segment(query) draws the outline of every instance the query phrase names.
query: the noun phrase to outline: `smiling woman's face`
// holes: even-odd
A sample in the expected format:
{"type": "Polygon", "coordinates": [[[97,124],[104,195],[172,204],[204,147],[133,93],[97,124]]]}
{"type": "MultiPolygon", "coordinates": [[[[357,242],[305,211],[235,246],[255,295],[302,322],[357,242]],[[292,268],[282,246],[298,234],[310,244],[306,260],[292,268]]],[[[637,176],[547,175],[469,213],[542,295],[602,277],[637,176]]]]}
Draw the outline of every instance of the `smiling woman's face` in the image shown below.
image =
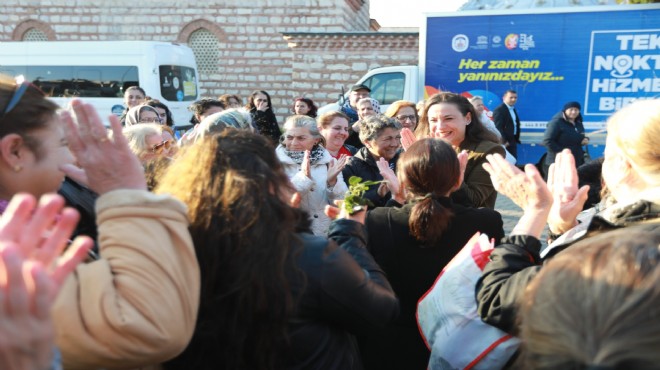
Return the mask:
{"type": "Polygon", "coordinates": [[[442,102],[431,106],[427,112],[430,133],[435,138],[442,139],[448,142],[453,146],[458,147],[465,138],[466,127],[471,121],[470,113],[464,116],[455,104],[442,102]]]}

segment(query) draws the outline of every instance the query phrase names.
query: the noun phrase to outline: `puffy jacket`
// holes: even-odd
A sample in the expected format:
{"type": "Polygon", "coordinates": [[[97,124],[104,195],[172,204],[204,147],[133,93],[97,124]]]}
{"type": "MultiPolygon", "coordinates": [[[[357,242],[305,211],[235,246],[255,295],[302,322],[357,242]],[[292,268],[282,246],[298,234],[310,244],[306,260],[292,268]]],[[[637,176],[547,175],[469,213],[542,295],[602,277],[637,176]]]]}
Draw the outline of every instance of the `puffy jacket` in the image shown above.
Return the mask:
{"type": "Polygon", "coordinates": [[[660,224],[660,204],[646,201],[639,201],[628,205],[616,204],[595,215],[567,232],[564,237],[557,240],[542,252],[539,240],[533,237],[524,235],[517,235],[504,238],[501,244],[494,249],[479,281],[477,285],[476,293],[478,305],[478,313],[485,322],[513,334],[517,333],[516,320],[518,302],[528,284],[536,275],[542,267],[542,263],[558,253],[570,253],[570,247],[576,242],[592,235],[624,227],[632,226],[642,222],[646,223],[651,222],[660,224]]]}
{"type": "Polygon", "coordinates": [[[285,152],[284,147],[280,145],[276,150],[277,157],[283,165],[285,172],[291,181],[297,191],[301,196],[301,201],[300,208],[308,212],[310,216],[312,231],[315,235],[326,236],[331,220],[325,215],[324,211],[326,205],[333,205],[334,200],[343,199],[348,189],[340,172],[338,176],[336,184],[332,187],[327,187],[327,178],[328,166],[333,159],[327,150],[323,150],[323,157],[310,167],[311,179],[306,176],[301,170],[301,165],[294,162],[285,152]]]}
{"type": "Polygon", "coordinates": [[[571,150],[572,154],[575,159],[576,167],[584,163],[584,152],[582,148],[582,141],[585,137],[585,131],[582,122],[578,120],[573,124],[564,119],[563,112],[558,112],[547,125],[544,135],[543,142],[548,153],[544,161],[548,166],[555,162],[556,154],[567,148],[571,150]]]}

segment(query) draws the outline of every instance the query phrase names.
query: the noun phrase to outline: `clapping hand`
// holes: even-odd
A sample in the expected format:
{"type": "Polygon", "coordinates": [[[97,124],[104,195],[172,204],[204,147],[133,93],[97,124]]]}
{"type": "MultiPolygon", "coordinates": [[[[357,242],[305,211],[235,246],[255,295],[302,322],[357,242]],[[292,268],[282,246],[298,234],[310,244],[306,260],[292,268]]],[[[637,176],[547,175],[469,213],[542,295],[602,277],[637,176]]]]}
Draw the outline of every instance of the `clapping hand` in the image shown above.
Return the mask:
{"type": "Polygon", "coordinates": [[[301,171],[307,178],[311,179],[311,169],[310,156],[311,154],[309,150],[305,150],[303,160],[301,164],[301,171]]]}
{"type": "Polygon", "coordinates": [[[552,194],[554,201],[548,219],[548,224],[551,232],[555,234],[561,234],[569,230],[577,224],[577,215],[581,212],[588,197],[589,186],[586,185],[578,189],[578,176],[573,155],[569,149],[565,149],[556,155],[555,163],[550,166],[548,173],[548,186],[552,194]]]}
{"type": "Polygon", "coordinates": [[[390,167],[388,161],[381,157],[376,163],[381,175],[384,180],[379,187],[379,196],[382,191],[383,193],[381,197],[385,195],[388,191],[391,192],[393,199],[394,199],[401,204],[405,202],[398,179],[394,171],[390,167]]]}
{"type": "Polygon", "coordinates": [[[404,151],[408,149],[417,139],[412,131],[408,128],[403,128],[401,131],[401,144],[404,151]]]}
{"type": "Polygon", "coordinates": [[[342,155],[336,160],[333,159],[330,163],[328,167],[327,178],[327,184],[330,188],[336,184],[338,175],[344,168],[347,163],[348,159],[347,155],[342,155]]]}

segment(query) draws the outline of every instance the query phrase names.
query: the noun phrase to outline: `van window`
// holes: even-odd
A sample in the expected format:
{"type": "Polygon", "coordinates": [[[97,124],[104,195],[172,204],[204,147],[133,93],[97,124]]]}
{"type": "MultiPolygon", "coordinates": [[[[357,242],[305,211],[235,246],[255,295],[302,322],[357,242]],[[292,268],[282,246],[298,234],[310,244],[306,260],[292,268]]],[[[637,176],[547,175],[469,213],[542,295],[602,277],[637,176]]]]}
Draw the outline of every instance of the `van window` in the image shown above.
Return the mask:
{"type": "Polygon", "coordinates": [[[392,73],[387,73],[377,74],[372,76],[362,83],[371,89],[370,97],[376,99],[382,105],[387,105],[399,100],[402,100],[404,96],[404,91],[405,75],[401,72],[396,72],[392,73]]]}
{"type": "Polygon", "coordinates": [[[160,86],[161,96],[169,101],[193,101],[197,100],[197,88],[195,72],[194,68],[172,65],[159,65],[160,86]]]}
{"type": "Polygon", "coordinates": [[[45,92],[50,97],[123,97],[123,92],[130,86],[138,85],[138,68],[134,66],[0,66],[0,73],[16,76],[21,75],[45,92]]]}

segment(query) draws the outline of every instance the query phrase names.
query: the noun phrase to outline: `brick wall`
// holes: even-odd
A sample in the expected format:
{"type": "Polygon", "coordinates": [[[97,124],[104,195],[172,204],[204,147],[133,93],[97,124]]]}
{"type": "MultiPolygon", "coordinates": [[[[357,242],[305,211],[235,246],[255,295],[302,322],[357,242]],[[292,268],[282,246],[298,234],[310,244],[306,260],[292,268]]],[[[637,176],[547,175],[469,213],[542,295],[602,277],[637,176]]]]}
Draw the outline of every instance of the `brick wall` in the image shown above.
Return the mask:
{"type": "Polygon", "coordinates": [[[32,28],[42,31],[48,40],[144,40],[189,42],[191,34],[201,29],[211,32],[215,38],[218,51],[218,60],[212,71],[200,74],[201,91],[206,96],[215,96],[225,93],[237,93],[245,97],[256,88],[270,92],[280,120],[289,113],[289,107],[294,97],[304,95],[311,97],[321,105],[332,101],[341,87],[349,85],[374,66],[417,63],[417,34],[382,34],[370,33],[369,0],[261,0],[257,2],[246,2],[242,0],[175,1],[133,0],[41,0],[4,0],[0,6],[0,41],[22,40],[25,33],[32,28]]]}

